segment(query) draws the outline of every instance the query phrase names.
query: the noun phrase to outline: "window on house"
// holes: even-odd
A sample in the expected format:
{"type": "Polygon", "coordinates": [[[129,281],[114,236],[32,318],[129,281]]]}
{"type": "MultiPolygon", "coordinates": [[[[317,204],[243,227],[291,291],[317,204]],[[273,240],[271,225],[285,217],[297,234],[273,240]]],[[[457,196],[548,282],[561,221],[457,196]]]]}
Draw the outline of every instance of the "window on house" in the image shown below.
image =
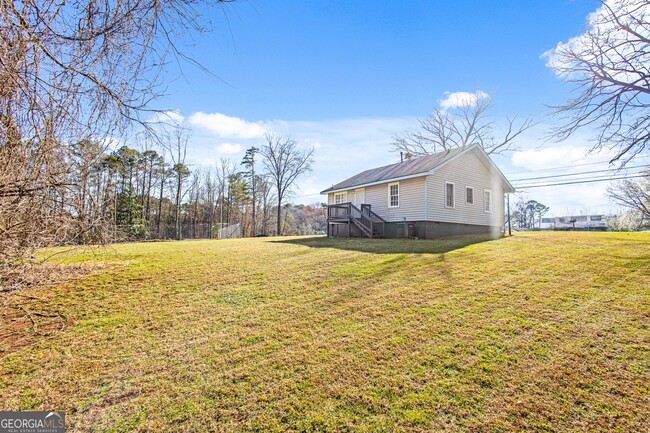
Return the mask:
{"type": "Polygon", "coordinates": [[[347,201],[347,192],[343,192],[345,193],[338,193],[334,194],[334,204],[339,204],[343,203],[347,201]]]}
{"type": "Polygon", "coordinates": [[[454,189],[455,185],[452,183],[446,182],[445,187],[445,206],[449,208],[454,208],[455,206],[454,189]]]}
{"type": "Polygon", "coordinates": [[[392,183],[388,185],[388,188],[389,198],[388,203],[389,207],[399,207],[399,183],[392,183]]]}
{"type": "Polygon", "coordinates": [[[474,204],[474,188],[472,187],[466,187],[466,203],[469,204],[474,204]]]}
{"type": "Polygon", "coordinates": [[[599,216],[590,216],[590,220],[593,221],[600,221],[602,220],[602,216],[598,215],[599,216]]]}
{"type": "Polygon", "coordinates": [[[484,190],[484,210],[487,214],[492,212],[492,192],[489,190],[484,190]]]}

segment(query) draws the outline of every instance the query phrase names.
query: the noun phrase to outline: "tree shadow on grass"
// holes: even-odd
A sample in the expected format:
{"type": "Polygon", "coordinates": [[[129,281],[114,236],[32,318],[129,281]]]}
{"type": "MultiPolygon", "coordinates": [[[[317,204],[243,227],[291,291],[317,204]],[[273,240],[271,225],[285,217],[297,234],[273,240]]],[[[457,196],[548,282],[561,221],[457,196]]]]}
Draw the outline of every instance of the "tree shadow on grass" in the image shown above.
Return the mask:
{"type": "Polygon", "coordinates": [[[322,236],[306,237],[297,239],[275,240],[271,242],[278,243],[300,245],[315,248],[329,248],[355,251],[379,254],[421,254],[430,253],[437,254],[444,253],[478,243],[495,239],[488,235],[462,235],[428,240],[410,239],[378,239],[356,238],[330,238],[322,236]]]}

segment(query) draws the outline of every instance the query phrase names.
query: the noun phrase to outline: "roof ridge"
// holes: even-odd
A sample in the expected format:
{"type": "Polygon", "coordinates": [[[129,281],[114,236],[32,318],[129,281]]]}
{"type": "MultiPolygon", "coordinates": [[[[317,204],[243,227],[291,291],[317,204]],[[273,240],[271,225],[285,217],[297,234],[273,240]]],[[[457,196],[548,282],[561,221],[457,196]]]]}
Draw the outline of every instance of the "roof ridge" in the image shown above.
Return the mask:
{"type": "Polygon", "coordinates": [[[408,160],[386,165],[365,170],[355,175],[324,190],[321,193],[378,182],[409,177],[414,177],[426,174],[447,160],[451,157],[468,150],[474,146],[465,146],[434,153],[436,154],[423,155],[408,160]]]}

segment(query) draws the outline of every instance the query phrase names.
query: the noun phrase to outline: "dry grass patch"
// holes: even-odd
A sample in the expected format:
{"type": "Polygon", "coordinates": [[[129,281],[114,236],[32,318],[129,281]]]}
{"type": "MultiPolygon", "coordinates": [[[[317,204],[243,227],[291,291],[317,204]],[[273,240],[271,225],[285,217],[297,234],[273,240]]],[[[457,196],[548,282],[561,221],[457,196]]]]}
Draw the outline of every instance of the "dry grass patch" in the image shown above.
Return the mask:
{"type": "MultiPolygon", "coordinates": [[[[39,259],[0,268],[0,357],[50,337],[63,330],[70,322],[57,307],[59,303],[54,294],[56,287],[66,284],[72,284],[109,267],[109,263],[102,261],[87,261],[68,263],[52,262],[39,258],[39,259]]],[[[76,258],[83,251],[96,257],[103,257],[106,250],[82,248],[59,249],[56,253],[66,253],[76,258]]],[[[113,262],[113,267],[118,265],[113,262]]]]}
{"type": "MultiPolygon", "coordinates": [[[[30,311],[56,310],[66,321],[66,328],[16,350],[8,349],[0,360],[0,400],[4,409],[65,409],[73,431],[639,431],[648,426],[650,389],[650,234],[579,233],[526,234],[478,244],[478,238],[457,238],[438,241],[354,240],[317,238],[255,239],[119,245],[100,261],[122,263],[75,282],[35,291],[19,305],[30,311]]],[[[89,253],[59,257],[60,263],[97,263],[99,259],[89,253]]],[[[16,301],[4,296],[4,308],[13,308],[16,301]]]]}

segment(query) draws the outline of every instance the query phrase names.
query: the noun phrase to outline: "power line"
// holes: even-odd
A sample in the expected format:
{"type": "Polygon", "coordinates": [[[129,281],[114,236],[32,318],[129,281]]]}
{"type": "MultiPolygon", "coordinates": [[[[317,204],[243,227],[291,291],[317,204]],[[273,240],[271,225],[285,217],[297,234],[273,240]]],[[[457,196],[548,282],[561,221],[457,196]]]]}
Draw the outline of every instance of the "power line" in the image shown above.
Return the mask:
{"type": "Polygon", "coordinates": [[[526,178],[515,179],[510,182],[516,182],[524,180],[533,180],[554,178],[575,176],[587,174],[602,173],[608,172],[625,171],[640,168],[645,168],[650,167],[650,165],[642,165],[638,166],[634,166],[622,168],[614,168],[574,173],[545,176],[526,178]]]}
{"type": "Polygon", "coordinates": [[[312,197],[319,196],[322,194],[318,193],[313,193],[315,194],[311,194],[296,196],[292,195],[291,198],[297,198],[312,197]]]}
{"type": "MultiPolygon", "coordinates": [[[[523,171],[515,172],[504,173],[504,175],[526,174],[528,173],[544,171],[551,171],[563,169],[568,168],[573,168],[578,167],[595,165],[602,164],[610,164],[610,161],[606,160],[605,161],[577,164],[562,166],[552,167],[539,169],[527,170],[523,171]]],[[[638,159],[644,159],[642,156],[638,159]]],[[[625,167],[621,167],[621,169],[625,169],[625,167]]]]}
{"type": "Polygon", "coordinates": [[[648,175],[642,174],[638,174],[640,175],[617,177],[599,178],[583,180],[579,180],[567,182],[552,183],[546,184],[534,184],[530,185],[518,186],[515,188],[522,189],[528,189],[546,187],[566,185],[587,183],[591,183],[607,181],[620,180],[638,178],[646,177],[648,175]]]}
{"type": "Polygon", "coordinates": [[[528,170],[517,172],[504,173],[504,175],[524,174],[527,173],[543,171],[549,171],[558,170],[566,168],[571,168],[585,166],[602,164],[609,163],[609,161],[601,161],[597,162],[578,164],[564,166],[560,166],[547,168],[528,170]]]}

